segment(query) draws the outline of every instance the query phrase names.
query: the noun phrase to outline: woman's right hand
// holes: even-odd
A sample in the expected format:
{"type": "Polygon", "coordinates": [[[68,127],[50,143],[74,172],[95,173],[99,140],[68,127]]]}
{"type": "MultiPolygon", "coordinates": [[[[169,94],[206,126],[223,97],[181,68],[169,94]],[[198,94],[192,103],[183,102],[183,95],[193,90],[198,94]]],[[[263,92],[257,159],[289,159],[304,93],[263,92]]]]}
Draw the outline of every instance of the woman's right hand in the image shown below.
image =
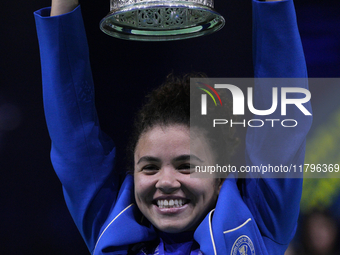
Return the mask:
{"type": "Polygon", "coordinates": [[[78,0],[52,0],[51,8],[51,12],[50,16],[55,16],[67,13],[73,10],[77,7],[79,3],[78,0]]]}

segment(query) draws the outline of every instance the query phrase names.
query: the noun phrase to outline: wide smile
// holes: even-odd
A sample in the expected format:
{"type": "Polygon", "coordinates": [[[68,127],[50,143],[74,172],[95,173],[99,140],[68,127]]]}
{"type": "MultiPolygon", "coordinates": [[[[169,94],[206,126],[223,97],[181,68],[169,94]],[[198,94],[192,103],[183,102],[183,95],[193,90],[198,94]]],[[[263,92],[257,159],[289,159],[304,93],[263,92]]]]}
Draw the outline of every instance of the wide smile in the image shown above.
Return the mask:
{"type": "Polygon", "coordinates": [[[190,201],[189,199],[179,198],[169,198],[165,199],[154,199],[152,203],[158,207],[161,208],[176,208],[184,206],[184,205],[189,203],[190,201]]]}

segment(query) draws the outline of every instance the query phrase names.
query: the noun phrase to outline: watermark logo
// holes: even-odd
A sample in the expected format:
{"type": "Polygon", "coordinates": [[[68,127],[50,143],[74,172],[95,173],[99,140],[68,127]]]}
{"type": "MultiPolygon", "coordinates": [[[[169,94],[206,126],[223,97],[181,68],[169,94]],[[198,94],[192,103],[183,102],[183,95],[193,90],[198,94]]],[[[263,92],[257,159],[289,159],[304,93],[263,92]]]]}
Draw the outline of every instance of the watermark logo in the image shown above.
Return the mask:
{"type": "MultiPolygon", "coordinates": [[[[304,115],[312,115],[302,104],[309,102],[311,98],[311,94],[310,91],[304,88],[290,87],[281,87],[281,115],[284,116],[287,114],[287,105],[291,104],[296,106],[304,115]],[[305,98],[287,98],[288,93],[296,93],[303,94],[305,98]]],[[[213,86],[217,89],[227,89],[231,92],[233,104],[233,115],[245,115],[245,98],[243,93],[241,89],[235,85],[229,84],[216,84],[213,86]]],[[[269,115],[275,112],[277,108],[278,104],[278,88],[273,86],[272,91],[272,99],[271,97],[272,104],[269,109],[255,109],[253,101],[253,88],[248,86],[247,91],[247,102],[248,108],[250,112],[256,115],[263,116],[269,115]]],[[[206,95],[202,93],[201,102],[201,115],[207,115],[207,104],[206,95]]],[[[220,97],[214,88],[206,84],[201,83],[210,88],[218,97],[222,105],[220,97]]],[[[216,106],[216,101],[210,92],[205,89],[200,88],[211,96],[216,106]]]]}
{"type": "Polygon", "coordinates": [[[231,79],[197,79],[193,81],[196,87],[195,98],[192,102],[197,102],[195,106],[191,106],[196,108],[200,106],[200,117],[207,119],[206,116],[214,117],[211,123],[212,127],[227,124],[231,126],[247,127],[261,127],[267,125],[273,127],[279,125],[283,127],[289,128],[298,126],[299,119],[312,115],[310,106],[311,94],[306,85],[308,80],[301,78],[288,78],[282,79],[278,78],[262,79],[231,79]],[[222,107],[215,110],[208,105],[222,107]],[[225,101],[229,100],[230,104],[225,101]],[[253,115],[252,119],[248,118],[253,115]]]}
{"type": "MultiPolygon", "coordinates": [[[[198,82],[196,83],[202,86],[205,86],[206,88],[204,88],[200,87],[198,88],[205,92],[211,97],[214,102],[215,106],[217,106],[217,105],[216,101],[214,97],[210,91],[206,89],[207,88],[210,89],[217,97],[219,101],[221,106],[223,106],[221,99],[219,95],[215,89],[209,85],[205,83],[201,82],[198,82]]],[[[207,96],[206,94],[202,94],[201,97],[201,114],[203,115],[207,115],[207,96]]]]}

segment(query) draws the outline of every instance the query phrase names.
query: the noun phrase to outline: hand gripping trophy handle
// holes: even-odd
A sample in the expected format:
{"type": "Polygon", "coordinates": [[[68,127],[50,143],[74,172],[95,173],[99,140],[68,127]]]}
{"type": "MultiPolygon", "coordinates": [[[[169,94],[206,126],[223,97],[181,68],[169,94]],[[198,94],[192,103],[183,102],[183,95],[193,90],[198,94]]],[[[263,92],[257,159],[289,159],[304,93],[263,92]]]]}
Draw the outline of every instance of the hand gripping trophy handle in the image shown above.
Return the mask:
{"type": "Polygon", "coordinates": [[[223,17],[213,9],[214,5],[213,0],[183,0],[185,1],[169,0],[111,0],[111,8],[110,13],[100,21],[100,27],[102,31],[111,36],[121,39],[143,41],[162,41],[186,39],[200,36],[212,33],[222,28],[225,22],[223,17]]]}

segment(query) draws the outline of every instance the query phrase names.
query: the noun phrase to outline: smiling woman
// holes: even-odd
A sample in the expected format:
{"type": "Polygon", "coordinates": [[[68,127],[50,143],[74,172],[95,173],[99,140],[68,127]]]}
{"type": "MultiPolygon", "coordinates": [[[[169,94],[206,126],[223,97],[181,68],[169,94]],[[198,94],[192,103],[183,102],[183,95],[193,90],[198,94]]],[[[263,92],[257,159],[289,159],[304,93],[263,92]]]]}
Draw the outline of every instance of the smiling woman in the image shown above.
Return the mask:
{"type": "Polygon", "coordinates": [[[220,188],[221,180],[216,178],[194,178],[190,177],[192,166],[197,161],[210,164],[213,163],[211,153],[206,154],[203,150],[210,146],[199,141],[200,144],[194,147],[201,149],[194,151],[190,151],[190,132],[188,127],[180,125],[172,125],[164,127],[157,125],[145,133],[139,140],[135,153],[135,172],[134,177],[136,202],[143,215],[159,230],[170,233],[177,233],[189,230],[195,230],[199,224],[211,209],[212,210],[215,206],[220,188]]]}
{"type": "MultiPolygon", "coordinates": [[[[136,122],[129,153],[133,160],[133,169],[122,177],[114,171],[115,149],[112,141],[100,130],[94,102],[94,92],[85,33],[78,2],[73,0],[53,0],[52,9],[46,8],[35,12],[41,54],[45,115],[52,142],[51,157],[54,168],[63,186],[64,195],[68,208],[91,253],[95,255],[104,254],[154,255],[159,254],[253,255],[283,254],[295,233],[303,180],[286,178],[276,179],[255,178],[239,179],[234,174],[223,180],[216,178],[194,178],[190,176],[196,166],[214,165],[218,157],[213,149],[215,143],[227,143],[223,159],[228,160],[235,144],[232,128],[227,130],[224,136],[210,139],[211,134],[201,129],[190,127],[190,112],[188,79],[173,79],[151,93],[136,122]]],[[[293,2],[289,0],[269,3],[253,0],[254,32],[254,59],[255,77],[306,77],[306,68],[297,26],[293,2]]],[[[246,161],[248,166],[258,166],[263,164],[280,165],[302,165],[304,160],[305,138],[312,120],[307,119],[297,110],[292,112],[292,118],[299,120],[299,125],[293,129],[281,127],[273,128],[269,125],[259,128],[248,128],[246,143],[246,161]]],[[[270,97],[271,89],[266,90],[268,84],[255,84],[254,103],[259,109],[266,109],[264,101],[270,97]]],[[[307,83],[289,85],[307,87],[307,83]]],[[[272,119],[279,119],[278,113],[274,113],[272,119]]],[[[259,120],[263,116],[254,116],[259,120]]],[[[305,107],[310,108],[309,102],[305,107]]]]}
{"type": "MultiPolygon", "coordinates": [[[[176,233],[195,230],[204,217],[215,207],[222,180],[218,178],[191,178],[196,165],[213,165],[215,161],[215,154],[212,148],[211,140],[204,130],[190,128],[190,77],[205,76],[201,74],[189,74],[180,79],[169,74],[166,82],[147,96],[148,100],[137,116],[135,124],[135,134],[131,143],[131,152],[134,156],[134,165],[133,169],[135,198],[138,208],[154,227],[161,231],[169,233],[176,233]]],[[[228,138],[234,142],[233,133],[229,129],[228,138]]],[[[226,143],[226,139],[221,139],[226,143]]]]}

